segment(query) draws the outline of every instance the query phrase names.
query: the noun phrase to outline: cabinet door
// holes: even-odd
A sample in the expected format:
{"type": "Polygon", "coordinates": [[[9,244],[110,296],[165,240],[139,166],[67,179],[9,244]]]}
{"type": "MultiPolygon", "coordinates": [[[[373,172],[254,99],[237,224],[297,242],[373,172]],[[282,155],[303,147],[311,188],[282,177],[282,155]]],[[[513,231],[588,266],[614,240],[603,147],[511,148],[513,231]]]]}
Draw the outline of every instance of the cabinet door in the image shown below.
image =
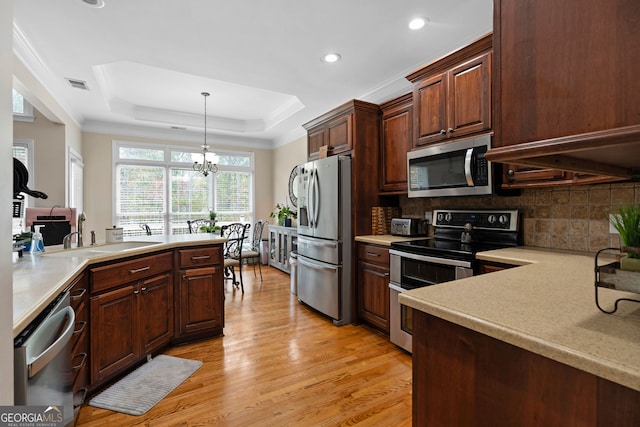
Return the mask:
{"type": "Polygon", "coordinates": [[[443,140],[447,137],[447,109],[446,105],[447,101],[447,80],[446,73],[426,79],[422,82],[415,85],[413,97],[414,101],[414,146],[417,147],[443,140]]]}
{"type": "Polygon", "coordinates": [[[380,191],[407,191],[407,158],[406,154],[411,148],[413,109],[410,96],[409,101],[393,109],[383,112],[382,125],[382,134],[380,156],[381,154],[381,167],[380,174],[381,180],[380,187],[380,191]]]}
{"type": "Polygon", "coordinates": [[[278,232],[270,226],[269,233],[269,265],[277,267],[279,266],[279,245],[278,232]]]}
{"type": "Polygon", "coordinates": [[[323,124],[322,125],[308,131],[308,136],[307,143],[308,147],[307,151],[309,160],[318,158],[319,154],[320,147],[326,145],[325,138],[326,130],[323,124]]]}
{"type": "Polygon", "coordinates": [[[109,292],[92,297],[90,303],[90,331],[91,383],[94,384],[126,368],[138,359],[140,352],[136,295],[133,286],[126,286],[109,292]]]}
{"type": "Polygon", "coordinates": [[[223,280],[221,267],[204,267],[193,269],[181,270],[181,275],[179,291],[180,295],[180,317],[179,321],[180,335],[196,333],[220,333],[223,325],[223,280]]]}
{"type": "Polygon", "coordinates": [[[363,262],[358,262],[359,314],[361,319],[377,327],[388,334],[389,332],[389,315],[390,305],[389,282],[389,269],[381,266],[363,262]]]}
{"type": "Polygon", "coordinates": [[[170,274],[166,273],[142,282],[138,286],[139,321],[143,353],[148,354],[160,348],[172,340],[174,328],[174,320],[173,316],[174,308],[173,287],[170,274]]]}
{"type": "Polygon", "coordinates": [[[449,138],[458,137],[491,129],[491,52],[452,69],[448,74],[448,122],[447,133],[449,138]]]}
{"type": "Polygon", "coordinates": [[[333,120],[328,123],[327,128],[328,135],[327,142],[329,146],[330,154],[334,155],[348,151],[352,149],[352,113],[333,120]]]}

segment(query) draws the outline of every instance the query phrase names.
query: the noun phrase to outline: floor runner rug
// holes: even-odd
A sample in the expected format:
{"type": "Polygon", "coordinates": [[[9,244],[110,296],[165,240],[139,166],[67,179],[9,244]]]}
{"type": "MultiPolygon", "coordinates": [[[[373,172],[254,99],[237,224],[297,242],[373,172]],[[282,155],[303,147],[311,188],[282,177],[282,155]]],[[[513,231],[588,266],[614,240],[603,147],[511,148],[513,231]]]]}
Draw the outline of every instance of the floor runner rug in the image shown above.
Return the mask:
{"type": "Polygon", "coordinates": [[[133,415],[141,415],[145,413],[177,387],[202,365],[203,362],[164,355],[160,355],[141,366],[91,399],[88,405],[133,415]]]}

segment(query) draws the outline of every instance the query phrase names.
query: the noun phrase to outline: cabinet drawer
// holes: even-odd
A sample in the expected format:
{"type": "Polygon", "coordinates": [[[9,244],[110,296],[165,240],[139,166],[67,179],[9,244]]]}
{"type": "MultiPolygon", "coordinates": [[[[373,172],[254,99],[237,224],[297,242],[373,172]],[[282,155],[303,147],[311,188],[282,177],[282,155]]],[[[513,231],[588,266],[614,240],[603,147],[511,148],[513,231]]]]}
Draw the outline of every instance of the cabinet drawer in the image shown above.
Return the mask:
{"type": "Polygon", "coordinates": [[[221,246],[216,246],[214,247],[207,247],[178,250],[179,258],[179,268],[185,268],[197,266],[212,265],[222,263],[222,255],[221,246]]]}
{"type": "Polygon", "coordinates": [[[389,251],[387,247],[380,246],[376,245],[366,244],[360,244],[358,250],[358,259],[362,261],[389,267],[389,251]]]}
{"type": "Polygon", "coordinates": [[[97,292],[130,282],[147,278],[152,276],[172,269],[172,252],[144,257],[101,267],[91,268],[91,286],[92,292],[97,292]]]}

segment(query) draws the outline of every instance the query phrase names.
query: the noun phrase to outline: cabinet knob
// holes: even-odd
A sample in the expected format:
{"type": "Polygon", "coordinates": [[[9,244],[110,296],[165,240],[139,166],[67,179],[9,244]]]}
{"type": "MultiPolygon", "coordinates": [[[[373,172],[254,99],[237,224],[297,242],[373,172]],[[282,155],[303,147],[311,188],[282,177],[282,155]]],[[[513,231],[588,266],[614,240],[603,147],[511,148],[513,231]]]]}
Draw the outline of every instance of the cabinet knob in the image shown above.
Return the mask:
{"type": "Polygon", "coordinates": [[[139,294],[140,293],[136,288],[133,293],[135,295],[139,294]]]}
{"type": "Polygon", "coordinates": [[[514,170],[510,169],[507,172],[508,175],[510,176],[514,176],[515,174],[514,170]]]}
{"type": "Polygon", "coordinates": [[[440,134],[444,134],[442,135],[446,134],[446,130],[445,129],[441,129],[440,134]]]}
{"type": "Polygon", "coordinates": [[[453,128],[449,128],[448,131],[449,133],[453,133],[454,131],[454,129],[453,128]]]}

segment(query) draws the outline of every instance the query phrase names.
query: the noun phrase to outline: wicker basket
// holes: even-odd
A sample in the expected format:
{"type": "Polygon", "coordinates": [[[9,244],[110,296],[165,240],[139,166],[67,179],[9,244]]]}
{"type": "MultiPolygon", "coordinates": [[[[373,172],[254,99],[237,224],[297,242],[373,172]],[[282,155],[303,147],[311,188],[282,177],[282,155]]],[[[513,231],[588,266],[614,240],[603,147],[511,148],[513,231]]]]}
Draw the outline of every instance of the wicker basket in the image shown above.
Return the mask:
{"type": "Polygon", "coordinates": [[[372,220],[372,235],[383,235],[389,233],[391,220],[394,217],[398,217],[400,214],[400,207],[373,207],[371,216],[372,220]]]}

